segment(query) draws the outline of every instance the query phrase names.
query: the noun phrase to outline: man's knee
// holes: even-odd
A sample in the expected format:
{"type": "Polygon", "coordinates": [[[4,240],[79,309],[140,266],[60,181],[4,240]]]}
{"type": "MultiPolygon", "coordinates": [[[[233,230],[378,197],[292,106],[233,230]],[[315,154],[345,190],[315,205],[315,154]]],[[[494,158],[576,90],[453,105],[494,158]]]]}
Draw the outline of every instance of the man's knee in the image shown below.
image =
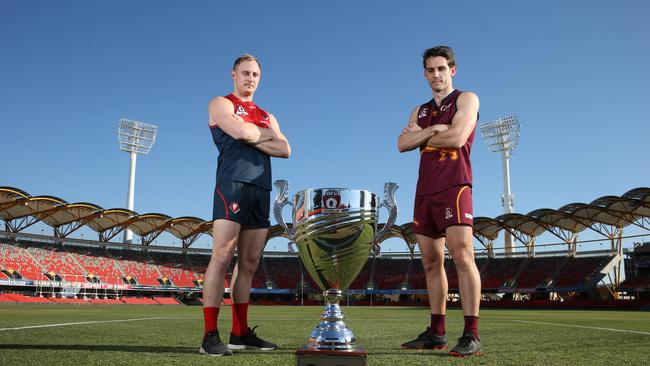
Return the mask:
{"type": "Polygon", "coordinates": [[[444,257],[424,257],[423,255],[422,260],[423,267],[426,273],[433,273],[433,274],[441,272],[444,268],[444,257]]]}
{"type": "Polygon", "coordinates": [[[459,271],[466,271],[470,269],[475,265],[473,248],[471,243],[455,243],[450,246],[450,253],[454,262],[455,267],[459,271]]]}
{"type": "Polygon", "coordinates": [[[212,255],[208,266],[208,270],[217,271],[225,271],[230,264],[232,257],[224,253],[217,254],[212,255]]]}
{"type": "Polygon", "coordinates": [[[245,273],[249,275],[253,275],[256,271],[259,265],[260,257],[255,257],[257,258],[239,258],[237,263],[238,267],[238,271],[241,273],[245,273]]]}

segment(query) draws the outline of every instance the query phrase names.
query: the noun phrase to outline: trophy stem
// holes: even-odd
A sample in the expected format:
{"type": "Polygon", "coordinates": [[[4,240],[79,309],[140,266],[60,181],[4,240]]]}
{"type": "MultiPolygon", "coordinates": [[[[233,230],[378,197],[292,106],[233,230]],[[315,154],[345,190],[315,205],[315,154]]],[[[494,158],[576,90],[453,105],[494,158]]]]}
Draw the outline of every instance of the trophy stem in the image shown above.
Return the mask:
{"type": "Polygon", "coordinates": [[[309,339],[310,343],[308,347],[324,350],[350,350],[355,348],[355,338],[352,332],[343,321],[344,317],[340,308],[339,303],[342,297],[342,291],[339,289],[329,289],[323,292],[327,305],[321,316],[321,322],[312,332],[309,339]]]}

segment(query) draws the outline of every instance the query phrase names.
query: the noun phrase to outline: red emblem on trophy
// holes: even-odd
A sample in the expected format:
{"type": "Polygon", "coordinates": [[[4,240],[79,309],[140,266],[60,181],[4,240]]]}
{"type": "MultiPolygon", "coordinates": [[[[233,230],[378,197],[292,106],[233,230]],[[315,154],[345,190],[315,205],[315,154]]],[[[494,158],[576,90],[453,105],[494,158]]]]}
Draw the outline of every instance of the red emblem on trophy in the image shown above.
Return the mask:
{"type": "Polygon", "coordinates": [[[337,213],[342,211],[340,206],[341,198],[339,190],[329,189],[323,194],[322,199],[322,205],[324,213],[337,213]]]}

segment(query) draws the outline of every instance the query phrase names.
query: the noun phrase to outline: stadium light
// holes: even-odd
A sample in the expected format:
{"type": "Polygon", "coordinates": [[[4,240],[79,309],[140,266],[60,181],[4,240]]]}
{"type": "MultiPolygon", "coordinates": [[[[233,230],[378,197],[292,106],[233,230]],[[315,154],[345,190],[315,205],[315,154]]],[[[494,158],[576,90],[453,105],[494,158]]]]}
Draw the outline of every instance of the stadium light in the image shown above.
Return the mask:
{"type": "MultiPolygon", "coordinates": [[[[520,124],[517,115],[511,115],[480,124],[481,133],[486,144],[491,152],[502,152],[503,172],[503,184],[504,192],[502,196],[502,204],[504,208],[504,213],[514,213],[514,195],[511,191],[510,178],[510,169],[509,162],[511,155],[511,151],[518,146],[520,134],[520,124]]],[[[512,236],[508,233],[505,234],[505,249],[506,253],[510,253],[514,251],[512,236]]]]}
{"type": "MultiPolygon", "coordinates": [[[[147,155],[155,142],[158,127],[150,124],[122,118],[119,122],[118,133],[118,141],[120,146],[120,150],[130,153],[130,166],[129,181],[127,199],[127,208],[132,211],[134,210],[134,197],[135,175],[137,154],[147,155]]],[[[127,229],[124,234],[124,242],[128,243],[132,243],[132,231],[127,229]]]]}

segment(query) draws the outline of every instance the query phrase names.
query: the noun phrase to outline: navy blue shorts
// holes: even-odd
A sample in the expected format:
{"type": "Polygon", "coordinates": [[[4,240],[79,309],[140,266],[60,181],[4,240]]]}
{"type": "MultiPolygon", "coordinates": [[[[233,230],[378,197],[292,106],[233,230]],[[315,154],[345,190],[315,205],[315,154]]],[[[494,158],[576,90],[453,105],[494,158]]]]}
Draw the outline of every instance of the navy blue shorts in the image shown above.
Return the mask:
{"type": "Polygon", "coordinates": [[[256,228],[266,228],[270,227],[269,213],[270,213],[270,192],[258,186],[242,182],[232,181],[220,181],[215,188],[213,203],[213,220],[222,219],[233,221],[245,226],[256,228]]]}

